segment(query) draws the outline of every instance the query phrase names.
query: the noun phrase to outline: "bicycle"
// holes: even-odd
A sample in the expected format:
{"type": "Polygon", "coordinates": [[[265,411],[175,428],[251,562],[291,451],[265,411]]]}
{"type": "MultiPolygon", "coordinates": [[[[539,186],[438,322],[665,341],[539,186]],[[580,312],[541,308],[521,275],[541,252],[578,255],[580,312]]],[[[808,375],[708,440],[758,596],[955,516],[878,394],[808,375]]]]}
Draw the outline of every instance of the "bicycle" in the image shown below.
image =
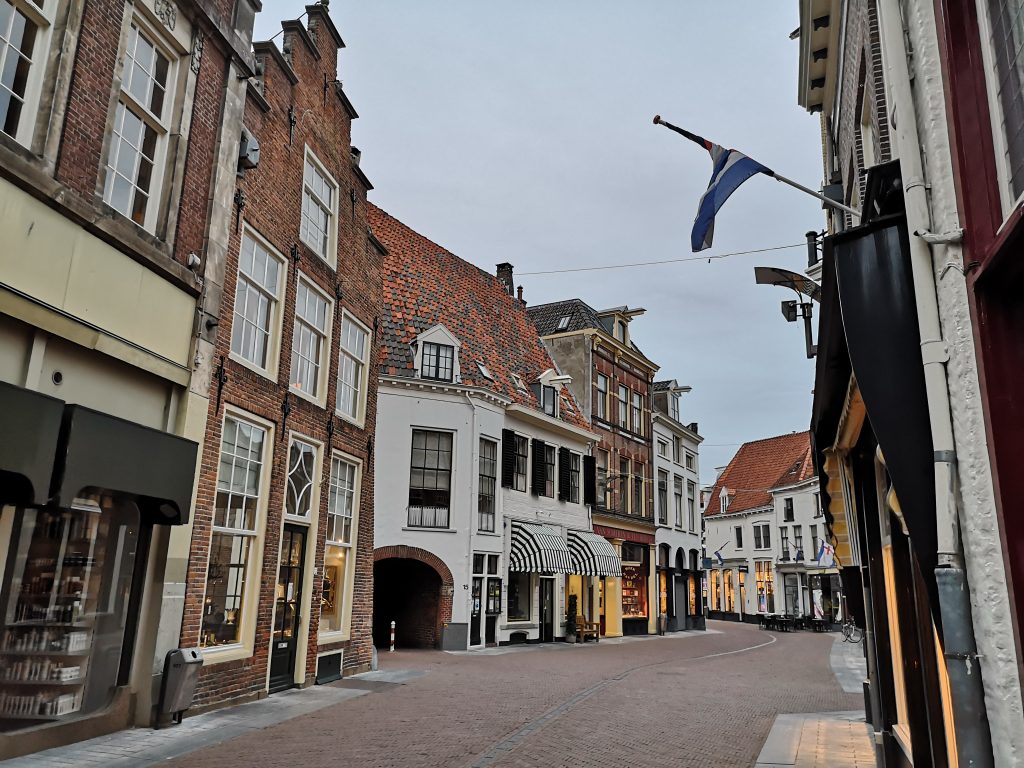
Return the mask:
{"type": "Polygon", "coordinates": [[[853,621],[847,620],[842,624],[842,637],[844,642],[859,643],[863,640],[863,632],[853,621]]]}

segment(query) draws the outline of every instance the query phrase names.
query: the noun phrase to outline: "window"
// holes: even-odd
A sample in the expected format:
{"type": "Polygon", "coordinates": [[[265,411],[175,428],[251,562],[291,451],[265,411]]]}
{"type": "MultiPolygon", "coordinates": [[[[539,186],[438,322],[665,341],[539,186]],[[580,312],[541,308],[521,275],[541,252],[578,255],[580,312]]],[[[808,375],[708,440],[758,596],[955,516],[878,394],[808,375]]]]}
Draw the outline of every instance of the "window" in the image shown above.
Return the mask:
{"type": "Polygon", "coordinates": [[[814,511],[815,509],[814,517],[819,517],[823,516],[823,512],[821,506],[819,493],[815,492],[814,494],[814,511]]]}
{"type": "Polygon", "coordinates": [[[662,470],[658,470],[658,486],[657,490],[658,494],[658,523],[661,525],[668,525],[668,473],[662,470]]]}
{"type": "Polygon", "coordinates": [[[336,407],[339,413],[355,421],[361,421],[364,417],[369,348],[369,331],[360,325],[346,312],[342,315],[341,346],[339,369],[339,378],[336,407]]]}
{"type": "Polygon", "coordinates": [[[140,226],[152,230],[156,220],[157,205],[150,205],[151,195],[159,196],[161,177],[160,167],[169,130],[168,107],[171,100],[166,94],[173,91],[173,67],[169,56],[157,45],[155,37],[141,28],[137,21],[130,26],[119,98],[115,115],[107,163],[103,198],[105,202],[140,226]]]}
{"type": "Polygon", "coordinates": [[[817,525],[810,525],[809,528],[812,546],[810,560],[817,560],[820,546],[819,542],[817,525]]]}
{"type": "Polygon", "coordinates": [[[789,497],[783,499],[783,503],[784,501],[783,517],[784,522],[790,522],[794,520],[794,506],[793,499],[789,497]]]}
{"type": "Polygon", "coordinates": [[[683,501],[683,479],[678,476],[674,476],[674,498],[675,526],[681,530],[684,524],[683,501]]]}
{"type": "Polygon", "coordinates": [[[580,503],[581,459],[580,454],[570,453],[569,463],[569,486],[568,501],[572,503],[580,503]]]}
{"type": "Polygon", "coordinates": [[[515,459],[514,490],[526,492],[527,488],[527,475],[528,469],[529,447],[527,438],[516,434],[515,439],[515,459]]]}
{"type": "Polygon", "coordinates": [[[687,491],[687,505],[689,529],[692,533],[697,531],[696,500],[696,484],[692,481],[687,481],[688,490],[687,491]]]}
{"type": "Polygon", "coordinates": [[[681,438],[674,436],[673,439],[673,454],[672,458],[674,463],[681,463],[681,459],[683,452],[681,438]]]}
{"type": "Polygon", "coordinates": [[[556,388],[552,386],[537,384],[535,387],[535,394],[543,412],[548,415],[554,417],[558,417],[558,396],[556,388]]]}
{"type": "Polygon", "coordinates": [[[408,523],[410,527],[445,528],[449,527],[449,516],[452,458],[452,433],[413,429],[408,523]]]}
{"type": "Polygon", "coordinates": [[[695,470],[695,455],[687,450],[685,453],[685,465],[686,469],[691,470],[695,470]]]}
{"type": "Polygon", "coordinates": [[[603,374],[598,373],[596,377],[596,384],[597,394],[595,411],[597,418],[607,421],[609,420],[608,407],[608,388],[609,384],[608,377],[603,374]]]}
{"type": "Polygon", "coordinates": [[[281,259],[257,241],[250,233],[245,232],[241,243],[232,328],[231,352],[266,372],[271,368],[273,361],[273,329],[280,292],[281,259]]]}
{"type": "Polygon", "coordinates": [[[737,550],[743,549],[743,530],[742,526],[735,526],[735,545],[737,550]]]}
{"type": "Polygon", "coordinates": [[[616,484],[619,492],[619,511],[627,515],[629,511],[629,491],[630,469],[630,460],[625,458],[620,458],[620,469],[616,484]]]}
{"type": "Polygon", "coordinates": [[[243,611],[249,608],[246,596],[248,585],[259,576],[252,572],[259,553],[256,545],[259,515],[258,511],[266,437],[266,433],[262,428],[227,415],[224,420],[207,578],[205,605],[200,642],[203,647],[237,644],[242,640],[243,611]]]}
{"type": "Polygon", "coordinates": [[[803,560],[803,545],[802,526],[796,525],[793,528],[793,536],[794,558],[797,560],[803,560]]]}
{"type": "Polygon", "coordinates": [[[644,482],[643,477],[643,465],[638,463],[634,463],[633,491],[632,508],[632,513],[636,515],[646,516],[646,510],[644,506],[644,501],[643,486],[644,482]]]}
{"type": "Polygon", "coordinates": [[[508,582],[508,594],[507,617],[509,621],[529,621],[531,617],[531,596],[532,592],[530,574],[510,571],[508,582]]]}
{"type": "Polygon", "coordinates": [[[786,527],[780,527],[780,537],[781,559],[784,560],[789,560],[790,558],[788,530],[786,527]]]}
{"type": "Polygon", "coordinates": [[[615,331],[613,336],[625,345],[627,339],[627,329],[626,322],[620,320],[616,320],[614,326],[615,331]]]}
{"type": "Polygon", "coordinates": [[[557,327],[558,330],[563,330],[567,329],[570,321],[570,316],[564,316],[559,319],[557,327]]]}
{"type": "Polygon", "coordinates": [[[295,323],[294,327],[290,382],[291,386],[300,392],[316,398],[321,392],[321,374],[329,323],[329,301],[300,274],[296,290],[295,323]]]}
{"type": "Polygon", "coordinates": [[[314,253],[327,262],[333,264],[335,260],[332,244],[336,222],[337,185],[308,149],[305,158],[301,215],[300,238],[314,253]]]}
{"type": "Polygon", "coordinates": [[[1024,191],[1024,86],[1019,75],[1024,61],[1021,50],[1024,43],[1024,32],[1020,25],[1020,4],[1006,0],[985,0],[984,5],[987,9],[987,16],[982,24],[982,37],[987,38],[984,52],[988,73],[993,128],[996,134],[995,144],[1004,208],[1008,209],[1024,191]]]}
{"type": "Polygon", "coordinates": [[[495,507],[497,472],[497,442],[486,438],[481,438],[479,445],[478,510],[478,526],[480,531],[493,532],[495,528],[495,507]]]}
{"type": "Polygon", "coordinates": [[[289,457],[285,508],[286,514],[309,520],[313,502],[316,455],[316,447],[298,439],[292,439],[289,451],[289,457]]]}
{"type": "Polygon", "coordinates": [[[641,435],[645,433],[644,424],[643,401],[643,395],[637,392],[632,392],[632,406],[631,427],[634,432],[641,435]]]}
{"type": "Polygon", "coordinates": [[[451,382],[453,380],[454,360],[454,346],[428,342],[424,342],[423,354],[421,366],[421,378],[451,382]]]}
{"type": "Polygon", "coordinates": [[[668,454],[668,442],[660,439],[659,438],[657,446],[658,455],[667,458],[668,454]]]}
{"type": "Polygon", "coordinates": [[[478,369],[483,377],[493,382],[494,377],[486,366],[481,361],[477,360],[476,362],[478,369]]]}
{"type": "Polygon", "coordinates": [[[48,51],[48,38],[51,21],[46,14],[52,11],[52,4],[39,0],[0,0],[0,130],[27,147],[30,143],[34,127],[37,101],[48,51]]]}
{"type": "Polygon", "coordinates": [[[628,393],[629,391],[625,385],[619,385],[618,390],[618,426],[624,428],[628,428],[629,422],[629,409],[628,393]]]}
{"type": "Polygon", "coordinates": [[[332,458],[329,484],[327,538],[324,559],[324,576],[321,600],[320,633],[343,632],[348,629],[352,589],[354,582],[354,557],[352,547],[355,535],[355,522],[358,500],[357,484],[358,465],[336,456],[332,458]]]}
{"type": "Polygon", "coordinates": [[[678,422],[680,419],[680,411],[679,407],[680,403],[680,395],[677,393],[670,393],[668,398],[669,406],[669,414],[671,418],[678,422]]]}
{"type": "Polygon", "coordinates": [[[764,524],[756,524],[753,526],[754,534],[754,549],[766,549],[770,548],[770,525],[766,523],[764,524]]]}
{"type": "Polygon", "coordinates": [[[755,562],[755,572],[758,606],[758,611],[764,613],[774,613],[774,597],[772,563],[769,561],[759,560],[755,562]]]}
{"type": "Polygon", "coordinates": [[[543,495],[547,497],[554,497],[555,489],[556,457],[556,453],[555,446],[551,445],[544,445],[545,485],[543,495]]]}
{"type": "Polygon", "coordinates": [[[596,482],[597,490],[596,497],[601,508],[606,509],[610,509],[610,502],[609,498],[611,491],[608,480],[609,452],[600,448],[597,452],[595,464],[596,470],[596,482]]]}
{"type": "Polygon", "coordinates": [[[725,569],[723,572],[724,602],[724,611],[729,612],[735,612],[735,598],[733,578],[733,573],[732,569],[725,569]]]}

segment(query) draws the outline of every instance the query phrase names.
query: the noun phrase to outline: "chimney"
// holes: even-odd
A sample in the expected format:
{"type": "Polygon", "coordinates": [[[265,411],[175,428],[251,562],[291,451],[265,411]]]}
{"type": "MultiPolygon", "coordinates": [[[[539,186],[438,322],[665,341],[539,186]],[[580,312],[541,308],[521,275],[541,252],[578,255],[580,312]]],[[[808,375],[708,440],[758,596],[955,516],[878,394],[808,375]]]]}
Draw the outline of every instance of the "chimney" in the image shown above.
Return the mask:
{"type": "Polygon", "coordinates": [[[498,280],[503,286],[508,295],[514,296],[513,264],[505,262],[496,265],[497,267],[496,276],[498,280]]]}
{"type": "Polygon", "coordinates": [[[525,306],[526,303],[523,298],[523,286],[519,285],[517,288],[517,297],[519,302],[525,306]]]}

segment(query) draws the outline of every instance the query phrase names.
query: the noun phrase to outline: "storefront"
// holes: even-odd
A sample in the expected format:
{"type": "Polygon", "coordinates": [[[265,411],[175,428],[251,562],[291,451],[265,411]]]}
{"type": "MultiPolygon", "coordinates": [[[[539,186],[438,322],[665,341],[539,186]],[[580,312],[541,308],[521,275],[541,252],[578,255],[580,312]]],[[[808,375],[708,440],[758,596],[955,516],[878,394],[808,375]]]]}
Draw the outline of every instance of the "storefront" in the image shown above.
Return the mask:
{"type": "Polygon", "coordinates": [[[623,542],[621,550],[622,570],[622,635],[640,635],[647,634],[649,630],[650,606],[648,587],[650,572],[650,547],[632,542],[623,542]]]}
{"type": "Polygon", "coordinates": [[[842,588],[840,576],[836,574],[812,574],[808,576],[811,610],[812,618],[824,620],[834,625],[840,625],[844,620],[842,601],[842,588]]]}
{"type": "Polygon", "coordinates": [[[185,524],[189,515],[197,448],[191,441],[25,389],[0,383],[0,544],[0,606],[5,624],[0,639],[0,759],[130,725],[136,675],[148,685],[153,657],[143,653],[141,616],[146,574],[156,527],[185,524]]]}
{"type": "Polygon", "coordinates": [[[545,524],[522,521],[512,521],[509,547],[505,622],[499,625],[498,643],[551,642],[559,635],[564,624],[564,617],[557,598],[564,591],[558,587],[564,584],[564,578],[572,572],[571,555],[566,540],[559,529],[545,524]]]}

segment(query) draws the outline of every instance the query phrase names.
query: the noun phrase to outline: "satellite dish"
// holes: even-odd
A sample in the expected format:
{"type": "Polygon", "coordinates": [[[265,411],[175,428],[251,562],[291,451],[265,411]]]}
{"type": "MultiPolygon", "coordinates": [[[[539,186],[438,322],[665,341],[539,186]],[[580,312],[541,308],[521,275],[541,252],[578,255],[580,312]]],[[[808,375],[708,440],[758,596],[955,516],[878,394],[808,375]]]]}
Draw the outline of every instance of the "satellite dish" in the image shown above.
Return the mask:
{"type": "Polygon", "coordinates": [[[767,267],[754,267],[756,284],[773,285],[789,288],[820,303],[821,293],[821,286],[804,275],[781,268],[767,267]]]}

